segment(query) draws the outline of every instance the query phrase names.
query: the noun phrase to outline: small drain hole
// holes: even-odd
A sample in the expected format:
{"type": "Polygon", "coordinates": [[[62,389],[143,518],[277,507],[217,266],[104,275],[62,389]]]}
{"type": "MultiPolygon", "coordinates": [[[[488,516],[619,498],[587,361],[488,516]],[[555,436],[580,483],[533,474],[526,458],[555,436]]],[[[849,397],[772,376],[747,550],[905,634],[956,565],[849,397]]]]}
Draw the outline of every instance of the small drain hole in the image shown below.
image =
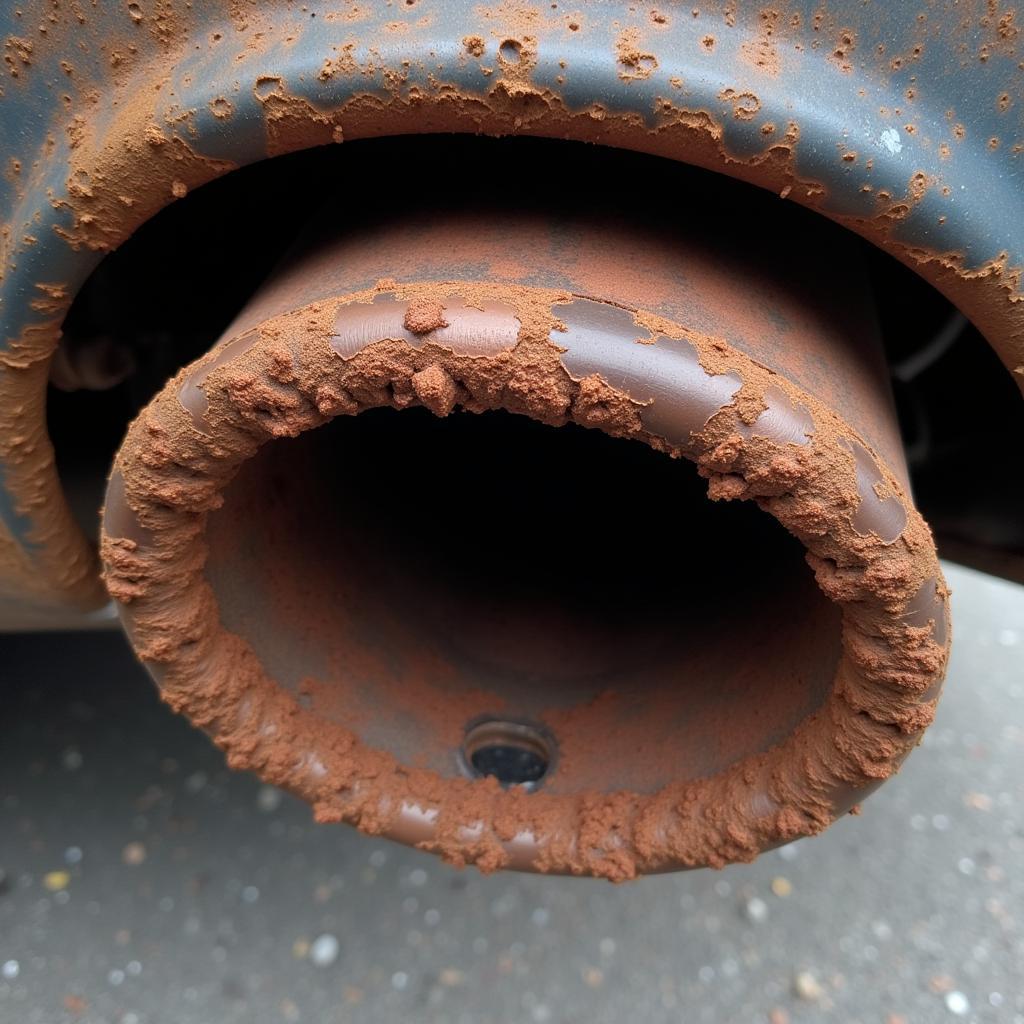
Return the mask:
{"type": "Polygon", "coordinates": [[[520,786],[530,790],[536,789],[553,768],[554,754],[554,741],[544,728],[528,722],[489,719],[475,723],[469,728],[461,753],[462,766],[466,773],[474,777],[494,776],[505,787],[520,786]]]}

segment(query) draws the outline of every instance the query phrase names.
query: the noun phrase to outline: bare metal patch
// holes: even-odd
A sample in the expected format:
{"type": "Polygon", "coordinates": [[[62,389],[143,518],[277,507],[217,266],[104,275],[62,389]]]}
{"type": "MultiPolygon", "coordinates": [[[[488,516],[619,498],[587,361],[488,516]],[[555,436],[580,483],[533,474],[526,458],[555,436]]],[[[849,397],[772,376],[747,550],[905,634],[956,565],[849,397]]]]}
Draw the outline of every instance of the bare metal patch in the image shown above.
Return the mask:
{"type": "Polygon", "coordinates": [[[124,477],[120,469],[114,469],[110,477],[107,490],[104,511],[104,529],[107,535],[113,538],[129,540],[140,546],[150,546],[154,540],[150,530],[143,526],[127,502],[126,489],[124,477]]]}
{"type": "Polygon", "coordinates": [[[414,333],[406,329],[405,322],[410,303],[389,293],[380,293],[369,303],[352,303],[339,306],[330,346],[344,361],[353,358],[370,344],[386,339],[401,340],[418,349],[427,343],[439,345],[457,355],[472,357],[489,357],[512,350],[517,343],[520,323],[511,307],[501,302],[486,300],[472,305],[462,296],[454,295],[443,298],[446,325],[424,333],[414,333]]]}
{"type": "Polygon", "coordinates": [[[208,358],[201,360],[190,375],[184,380],[178,393],[178,401],[189,413],[196,429],[205,434],[212,435],[213,430],[206,417],[209,409],[207,396],[203,390],[203,385],[210,374],[217,369],[231,362],[251,349],[258,341],[260,336],[256,329],[238,336],[215,349],[208,358]]]}
{"type": "Polygon", "coordinates": [[[770,386],[765,389],[764,398],[766,407],[758,416],[754,423],[749,426],[741,422],[736,425],[737,433],[746,438],[761,437],[780,445],[784,444],[807,445],[814,433],[814,420],[809,410],[805,405],[794,402],[781,388],[770,386]]]}
{"type": "Polygon", "coordinates": [[[861,503],[852,518],[852,525],[855,531],[863,536],[874,533],[886,544],[892,544],[901,536],[907,525],[907,511],[902,501],[894,495],[881,498],[874,488],[886,482],[873,457],[859,442],[840,437],[839,444],[855,457],[857,488],[861,503]]]}
{"type": "Polygon", "coordinates": [[[931,627],[933,637],[939,645],[945,647],[948,634],[948,606],[941,596],[937,578],[931,577],[924,582],[901,616],[902,621],[915,628],[931,627]]]}
{"type": "Polygon", "coordinates": [[[612,305],[582,298],[553,309],[567,330],[551,334],[550,340],[564,351],[561,362],[576,382],[596,373],[609,385],[643,406],[639,414],[646,429],[677,446],[688,447],[692,434],[699,432],[716,413],[731,403],[743,384],[737,373],[709,374],[700,364],[696,349],[688,341],[652,335],[649,330],[636,324],[632,311],[612,305]]]}

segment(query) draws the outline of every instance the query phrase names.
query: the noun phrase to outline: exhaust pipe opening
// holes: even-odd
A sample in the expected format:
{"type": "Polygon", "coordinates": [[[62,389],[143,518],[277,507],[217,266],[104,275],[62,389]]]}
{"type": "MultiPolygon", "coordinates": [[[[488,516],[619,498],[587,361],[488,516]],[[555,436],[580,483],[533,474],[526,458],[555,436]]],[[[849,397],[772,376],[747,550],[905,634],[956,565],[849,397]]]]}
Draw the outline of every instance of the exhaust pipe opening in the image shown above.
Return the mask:
{"type": "MultiPolygon", "coordinates": [[[[62,357],[80,368],[78,390],[67,392],[58,376],[46,399],[47,425],[64,491],[86,538],[95,542],[105,477],[128,423],[176,371],[208,350],[325,201],[344,180],[346,196],[387,196],[386,206],[399,220],[416,213],[426,195],[438,209],[501,200],[503,209],[533,211],[550,201],[550,176],[537,169],[557,167],[559,179],[572,186],[559,191],[557,213],[570,216],[599,209],[603,221],[644,216],[648,243],[658,230],[685,240],[699,221],[709,221],[720,240],[718,252],[736,282],[746,282],[762,248],[771,266],[790,267],[794,280],[812,279],[817,295],[845,287],[846,261],[835,262],[836,250],[855,245],[868,264],[871,304],[876,306],[889,364],[919,366],[955,310],[914,271],[807,211],[721,175],[639,153],[543,138],[415,135],[351,141],[260,161],[193,190],[142,226],[102,263],[80,290],[62,329],[62,357]],[[127,380],[106,371],[111,342],[118,351],[117,363],[136,368],[127,380]],[[416,166],[416,190],[409,189],[409,167],[416,166]],[[643,181],[642,190],[617,185],[643,181]],[[804,244],[810,224],[815,238],[804,244]]],[[[1023,498],[1002,469],[1014,459],[1013,441],[1021,432],[1020,396],[1010,376],[976,329],[968,323],[956,344],[911,380],[896,380],[896,395],[918,504],[951,559],[1024,579],[1023,498]],[[949,487],[949,480],[969,474],[971,487],[949,487]],[[979,384],[963,390],[959,383],[969,379],[979,384]]],[[[349,203],[343,212],[346,231],[379,230],[382,204],[349,203]]]]}
{"type": "Polygon", "coordinates": [[[207,574],[224,628],[245,639],[272,679],[301,700],[314,718],[355,732],[369,746],[447,778],[461,774],[464,731],[478,720],[542,723],[562,754],[556,766],[547,754],[546,792],[578,796],[624,789],[651,794],[668,784],[709,776],[784,739],[821,705],[832,686],[840,651],[840,611],[818,590],[799,542],[750,503],[711,503],[693,466],[643,445],[571,424],[559,429],[501,411],[438,417],[418,408],[370,410],[295,438],[272,442],[244,465],[207,521],[207,574]]]}
{"type": "MultiPolygon", "coordinates": [[[[931,719],[949,648],[945,590],[930,534],[910,499],[898,430],[854,251],[831,247],[829,267],[795,276],[769,250],[730,264],[711,223],[670,236],[640,225],[473,209],[383,221],[361,234],[341,231],[332,214],[246,306],[215,348],[175,377],[131,425],[108,484],[102,543],[107,582],[134,645],[170,703],[216,737],[232,763],[307,798],[320,821],[344,821],[488,870],[506,867],[630,878],[640,873],[748,860],[769,846],[821,830],[897,769],[931,719]],[[505,723],[486,742],[465,746],[480,722],[505,723]]],[[[793,246],[814,251],[814,233],[793,246]]]]}

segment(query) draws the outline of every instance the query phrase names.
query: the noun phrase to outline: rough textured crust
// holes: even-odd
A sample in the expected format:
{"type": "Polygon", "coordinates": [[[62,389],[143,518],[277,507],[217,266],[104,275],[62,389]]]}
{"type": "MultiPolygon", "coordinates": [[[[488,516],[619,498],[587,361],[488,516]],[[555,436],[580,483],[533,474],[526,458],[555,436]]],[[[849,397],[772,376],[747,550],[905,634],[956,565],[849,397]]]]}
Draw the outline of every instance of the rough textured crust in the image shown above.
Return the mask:
{"type": "Polygon", "coordinates": [[[155,676],[167,701],[213,735],[234,767],[249,769],[313,802],[318,821],[347,821],[368,832],[389,834],[486,871],[512,866],[625,880],[645,872],[749,860],[769,846],[819,831],[897,768],[931,720],[949,650],[946,594],[929,532],[891,472],[875,461],[878,489],[865,492],[852,446],[863,443],[849,427],[810,396],[727,345],[647,313],[632,314],[638,338],[648,331],[653,345],[690,346],[707,381],[739,383],[688,438],[668,439],[645,426],[658,405],[610,386],[600,375],[574,376],[566,366],[575,296],[543,289],[458,283],[394,286],[325,301],[274,318],[224,345],[176,377],[133,424],[114,470],[102,545],[105,577],[138,652],[155,676]],[[376,406],[406,407],[420,402],[442,416],[457,404],[473,412],[501,407],[555,425],[574,420],[696,461],[714,499],[753,499],[804,543],[821,590],[843,611],[843,656],[827,703],[778,746],[705,780],[668,786],[651,796],[624,792],[558,796],[502,790],[494,780],[447,779],[397,763],[390,753],[365,747],[353,733],[316,718],[268,676],[245,641],[220,627],[215,598],[203,575],[205,520],[238,467],[265,443],[376,406]],[[460,310],[491,308],[504,326],[511,310],[519,327],[512,337],[504,327],[471,354],[461,341],[403,332],[347,343],[341,324],[372,302],[396,304],[400,318],[433,302],[455,326],[460,310]],[[905,523],[893,539],[857,530],[855,517],[866,501],[897,500],[905,523]],[[195,391],[202,390],[204,407],[197,420],[195,391]]]}
{"type": "MultiPolygon", "coordinates": [[[[175,82],[174,70],[185,54],[200,53],[199,69],[237,68],[237,85],[259,104],[265,156],[384,134],[457,131],[561,137],[653,153],[730,174],[822,211],[897,256],[935,284],[977,324],[1024,389],[1024,318],[1018,269],[1005,253],[975,267],[954,247],[911,245],[899,230],[937,184],[919,168],[908,165],[905,186],[877,196],[878,206],[870,215],[851,215],[837,210],[825,186],[795,169],[802,125],[783,117],[761,124],[766,146],[751,156],[731,152],[724,142],[727,121],[767,115],[767,81],[785,74],[794,54],[828,39],[839,74],[848,75],[853,52],[881,80],[922,57],[924,42],[896,55],[866,47],[824,7],[811,21],[783,4],[770,10],[708,15],[700,30],[708,55],[731,33],[747,36],[738,66],[724,68],[729,84],[718,97],[732,106],[729,116],[686,99],[677,75],[650,109],[617,111],[599,101],[574,109],[553,86],[537,84],[541,33],[547,33],[545,49],[594,34],[596,20],[522,4],[479,5],[453,37],[463,62],[478,62],[480,78],[476,89],[457,84],[453,74],[430,74],[429,87],[411,83],[407,60],[388,64],[377,45],[366,46],[371,12],[357,5],[324,16],[343,39],[288,80],[270,58],[271,50],[292,50],[296,25],[291,12],[273,8],[240,12],[236,3],[118,10],[120,22],[98,22],[98,15],[84,7],[54,8],[35,40],[12,34],[8,47],[11,101],[57,52],[71,51],[87,25],[104,38],[96,56],[109,80],[64,66],[71,115],[63,126],[68,145],[63,190],[35,187],[51,171],[58,148],[54,131],[37,140],[38,152],[10,153],[7,171],[16,201],[0,234],[0,261],[6,274],[32,259],[44,196],[67,217],[56,230],[85,267],[91,254],[109,252],[170,201],[235,167],[234,161],[202,152],[223,144],[222,132],[243,135],[240,100],[215,93],[203,98],[218,128],[204,135],[195,111],[165,100],[194,81],[175,82]],[[320,105],[299,94],[303,77],[322,82],[346,78],[365,84],[342,103],[320,105]],[[219,18],[227,32],[207,32],[219,18]]],[[[27,564],[18,581],[61,602],[102,601],[93,552],[66,510],[44,426],[45,374],[23,372],[29,364],[49,361],[59,339],[59,324],[79,282],[31,283],[61,296],[39,320],[15,326],[0,361],[0,459],[5,467],[5,487],[32,520],[33,546],[0,531],[0,544],[13,550],[4,560],[27,564]],[[16,442],[22,430],[36,440],[27,447],[16,442]]],[[[663,20],[617,30],[604,55],[616,78],[635,88],[668,62],[663,20]]],[[[956,13],[986,39],[976,59],[995,68],[997,56],[1015,60],[1017,27],[1008,36],[991,10],[956,13]]],[[[409,35],[437,30],[437,11],[418,8],[392,23],[409,35]]],[[[991,99],[1003,105],[1005,82],[1000,73],[991,99]]],[[[851,168],[871,165],[844,146],[851,168]]],[[[952,159],[957,146],[942,142],[938,149],[952,159]]],[[[952,136],[962,140],[965,129],[956,123],[952,136]]],[[[1004,151],[1020,147],[1009,138],[1004,151]]]]}

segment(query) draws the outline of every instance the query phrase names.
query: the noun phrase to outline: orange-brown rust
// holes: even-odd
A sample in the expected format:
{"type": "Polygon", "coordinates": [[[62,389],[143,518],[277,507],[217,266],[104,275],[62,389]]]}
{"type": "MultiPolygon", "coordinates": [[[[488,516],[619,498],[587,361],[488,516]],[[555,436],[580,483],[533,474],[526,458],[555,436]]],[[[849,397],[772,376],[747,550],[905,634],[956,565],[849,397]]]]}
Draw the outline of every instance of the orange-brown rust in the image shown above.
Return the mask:
{"type": "Polygon", "coordinates": [[[761,102],[754,92],[746,91],[738,91],[731,88],[726,88],[719,94],[719,98],[733,107],[733,117],[738,120],[753,120],[761,108],[761,102]]]}
{"type": "Polygon", "coordinates": [[[625,81],[648,79],[659,65],[656,56],[643,48],[640,30],[634,27],[623,31],[618,38],[616,44],[616,56],[620,68],[619,77],[625,81]]]}
{"type": "MultiPolygon", "coordinates": [[[[816,207],[825,193],[818,183],[800,181],[793,171],[792,152],[799,135],[796,124],[762,156],[737,162],[724,148],[721,129],[710,112],[680,108],[667,99],[660,101],[658,126],[649,130],[636,116],[603,112],[597,122],[590,111],[569,112],[558,96],[529,83],[533,44],[521,29],[537,26],[539,14],[533,9],[500,6],[489,16],[500,33],[522,34],[516,61],[501,60],[501,77],[486,93],[464,94],[448,84],[382,99],[358,95],[336,110],[325,113],[289,93],[287,83],[279,78],[258,80],[255,87],[264,106],[269,153],[282,153],[313,145],[380,134],[386,119],[388,132],[486,130],[495,134],[522,133],[570,137],[665,155],[706,167],[727,168],[731,174],[816,207]],[[510,101],[530,97],[528,105],[510,101]]],[[[151,109],[158,94],[139,89],[135,95],[149,99],[123,105],[106,137],[77,155],[66,198],[59,200],[76,214],[69,242],[105,249],[114,247],[166,201],[176,180],[190,189],[232,166],[191,154],[186,143],[153,122],[151,109]],[[153,150],[136,155],[132,141],[148,134],[153,150]],[[185,163],[189,174],[177,173],[173,163],[185,163]],[[169,164],[166,179],[158,172],[162,164],[169,164]]],[[[957,264],[956,254],[935,254],[924,260],[888,238],[893,213],[884,209],[877,221],[837,218],[914,266],[929,268],[937,262],[957,264]]],[[[1000,307],[999,297],[985,288],[989,273],[961,275],[973,283],[968,289],[957,287],[955,301],[966,292],[988,292],[969,306],[1000,307]]],[[[780,12],[767,9],[760,22],[765,41],[775,39],[780,12]]],[[[1013,368],[1024,362],[1019,336],[1008,364],[1013,368]]],[[[736,117],[747,117],[756,100],[749,99],[735,107],[736,117]]],[[[1000,312],[985,317],[986,324],[997,325],[1003,318],[1000,312]]],[[[838,39],[841,48],[853,37],[844,29],[838,39]]],[[[1002,356],[1009,345],[990,337],[1002,356]]],[[[351,71],[372,70],[373,64],[361,69],[350,55],[351,71]]],[[[743,89],[734,89],[735,97],[749,96],[743,89]]],[[[640,52],[630,43],[627,56],[640,52]]],[[[950,278],[940,273],[940,286],[950,278]]]]}
{"type": "Polygon", "coordinates": [[[11,78],[17,79],[33,65],[34,44],[30,40],[19,36],[9,35],[4,41],[4,63],[11,78]]]}
{"type": "Polygon", "coordinates": [[[71,213],[71,227],[56,229],[72,248],[84,247],[105,253],[117,247],[134,229],[168,203],[182,187],[187,191],[235,167],[231,162],[198,155],[170,126],[161,126],[154,112],[158,93],[140,93],[137,100],[122,107],[104,137],[97,138],[89,122],[82,126],[79,143],[73,151],[66,197],[52,200],[54,205],[71,213]]]}
{"type": "Polygon", "coordinates": [[[84,541],[62,496],[53,501],[54,458],[44,418],[30,415],[36,395],[44,393],[49,375],[50,340],[59,334],[59,319],[34,328],[27,328],[0,359],[0,460],[4,464],[5,488],[19,497],[15,511],[32,516],[32,527],[27,540],[32,550],[31,556],[0,527],[0,574],[25,605],[69,605],[84,611],[98,607],[107,600],[98,573],[97,553],[84,541]]]}
{"type": "MultiPolygon", "coordinates": [[[[758,26],[759,31],[756,38],[747,40],[740,46],[740,56],[744,62],[771,77],[777,77],[781,70],[781,60],[778,45],[778,33],[781,14],[776,10],[767,7],[761,11],[758,26]]],[[[735,23],[735,13],[727,13],[727,23],[731,28],[735,23]]]]}
{"type": "Polygon", "coordinates": [[[830,59],[845,73],[851,73],[854,66],[852,56],[857,47],[856,34],[852,29],[846,28],[839,33],[830,59]]]}
{"type": "MultiPolygon", "coordinates": [[[[593,109],[571,112],[557,95],[531,83],[537,30],[554,26],[568,34],[586,30],[586,18],[576,13],[553,16],[529,5],[503,4],[479,12],[495,50],[504,38],[518,42],[518,60],[496,59],[497,73],[487,91],[467,92],[436,78],[430,86],[388,96],[357,95],[337,109],[325,112],[289,92],[289,83],[280,79],[262,100],[268,153],[285,153],[312,145],[384,134],[421,131],[461,131],[566,137],[654,153],[722,171],[817,208],[826,192],[819,183],[799,180],[792,157],[799,130],[795,123],[763,156],[739,161],[726,150],[716,114],[659,100],[656,125],[649,127],[640,116],[593,109]]],[[[232,162],[206,157],[156,116],[171,62],[190,44],[194,12],[162,2],[141,12],[139,24],[125,13],[123,29],[101,43],[116,89],[111,120],[99,109],[97,85],[75,68],[69,86],[77,97],[74,115],[66,125],[54,124],[56,134],[68,129],[73,145],[66,191],[51,200],[70,214],[71,227],[61,230],[71,246],[109,252],[172,199],[233,168],[232,162]],[[157,45],[158,63],[146,69],[147,47],[140,30],[157,45]]],[[[1024,389],[1024,316],[1020,302],[1020,272],[1003,256],[972,270],[959,252],[926,251],[897,242],[891,232],[902,206],[899,202],[870,219],[835,218],[904,261],[932,281],[978,325],[1024,389]]],[[[67,7],[55,11],[49,34],[31,40],[20,35],[5,40],[5,68],[23,83],[36,63],[89,21],[67,7]]],[[[224,8],[244,49],[230,58],[255,63],[270,49],[280,28],[277,15],[230,3],[224,8]]],[[[24,458],[38,460],[17,492],[24,507],[59,506],[62,500],[45,436],[24,458]]],[[[787,22],[783,10],[765,9],[757,41],[742,48],[745,61],[770,74],[778,74],[777,26],[787,22]]],[[[43,377],[3,372],[0,393],[5,409],[26,408],[29,416],[41,416],[43,377]]],[[[977,19],[988,34],[986,52],[1009,52],[1020,32],[1013,11],[1000,9],[977,19]]],[[[59,335],[55,315],[53,325],[35,324],[15,343],[18,350],[45,361],[55,350],[59,335]]],[[[56,516],[72,532],[63,549],[75,566],[89,562],[89,548],[63,511],[56,516]]],[[[850,55],[841,28],[823,15],[814,19],[815,33],[833,33],[844,61],[850,55]]],[[[326,21],[356,27],[369,16],[361,7],[326,14],[326,21]]],[[[921,59],[923,42],[898,55],[883,54],[885,67],[899,68],[921,59]]],[[[34,160],[18,153],[8,165],[44,167],[55,146],[51,137],[34,160]]],[[[3,236],[5,270],[15,255],[13,227],[6,227],[3,236]]],[[[230,101],[222,97],[212,101],[218,118],[231,116],[230,101]]],[[[722,10],[727,29],[736,24],[736,9],[728,3],[722,10]]],[[[216,32],[208,41],[210,48],[236,42],[216,32]]],[[[700,48],[712,52],[716,39],[709,33],[700,48]]],[[[954,124],[953,137],[964,139],[964,125],[954,124]]],[[[261,72],[245,71],[257,88],[261,72]]],[[[798,14],[788,23],[799,28],[798,14]]]]}
{"type": "Polygon", "coordinates": [[[194,368],[183,371],[136,421],[118,458],[127,507],[153,540],[150,546],[106,531],[103,546],[108,587],[124,606],[135,645],[160,679],[166,700],[213,734],[234,766],[249,768],[313,801],[319,821],[348,821],[369,832],[390,834],[487,871],[509,866],[599,875],[621,881],[646,871],[750,859],[766,846],[820,830],[855,799],[849,795],[892,773],[930,720],[946,656],[945,589],[928,532],[893,473],[876,463],[885,491],[905,510],[906,526],[894,541],[857,531],[853,519],[862,500],[852,454],[837,442],[862,443],[849,427],[816,399],[727,345],[649,313],[636,314],[636,333],[691,346],[706,377],[734,377],[742,388],[688,438],[666,439],[643,425],[650,401],[567,372],[564,360],[575,344],[565,316],[579,299],[567,293],[537,288],[453,282],[403,285],[320,301],[261,323],[257,340],[203,375],[211,434],[198,429],[179,397],[194,368]],[[244,639],[220,628],[215,597],[204,577],[204,522],[239,465],[268,440],[317,427],[334,415],[421,402],[443,414],[454,402],[471,411],[504,408],[550,423],[590,422],[597,384],[602,430],[696,459],[718,496],[753,498],[806,544],[820,587],[844,612],[844,655],[828,703],[778,746],[709,778],[667,786],[655,793],[582,793],[572,796],[502,790],[494,780],[444,779],[363,744],[354,731],[318,718],[267,675],[244,639]],[[453,334],[439,342],[433,334],[346,338],[355,308],[375,305],[405,320],[410,310],[441,305],[453,334]],[[520,330],[510,345],[503,334],[467,355],[457,316],[481,307],[512,310],[520,330]],[[775,441],[758,426],[772,407],[805,412],[797,444],[775,441]],[[715,485],[726,477],[743,485],[737,492],[715,485]]]}
{"type": "Polygon", "coordinates": [[[428,299],[423,299],[410,302],[404,317],[404,328],[414,334],[425,334],[449,326],[444,315],[444,305],[439,301],[428,299]]]}

